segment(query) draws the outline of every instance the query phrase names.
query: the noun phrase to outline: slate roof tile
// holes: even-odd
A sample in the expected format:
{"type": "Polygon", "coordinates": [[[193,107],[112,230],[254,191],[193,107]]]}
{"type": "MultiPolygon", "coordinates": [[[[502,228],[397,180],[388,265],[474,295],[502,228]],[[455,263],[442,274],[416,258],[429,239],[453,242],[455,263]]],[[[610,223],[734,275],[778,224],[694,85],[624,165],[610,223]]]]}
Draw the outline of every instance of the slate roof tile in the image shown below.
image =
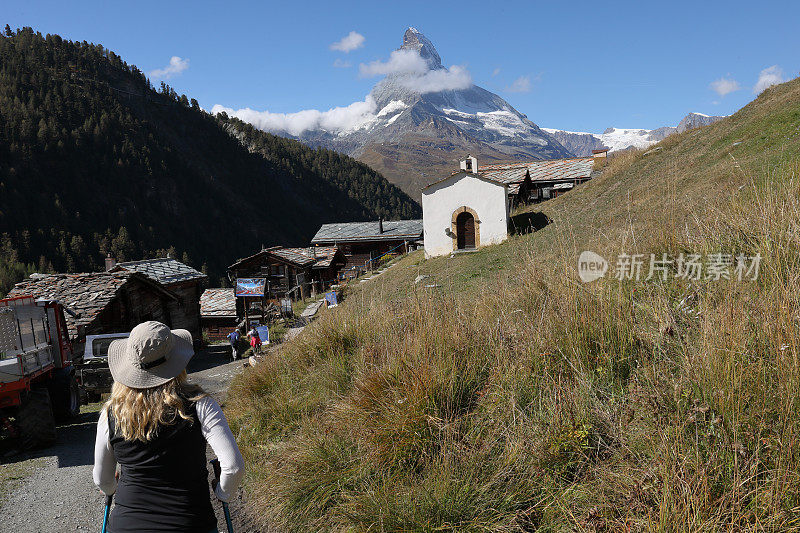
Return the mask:
{"type": "Polygon", "coordinates": [[[200,301],[201,317],[237,317],[235,292],[233,288],[211,288],[205,290],[201,296],[200,301]]]}
{"type": "Polygon", "coordinates": [[[264,249],[257,253],[248,257],[241,259],[227,268],[233,270],[243,263],[264,254],[271,254],[301,267],[312,266],[312,268],[326,268],[331,265],[337,251],[337,246],[322,246],[295,248],[287,248],[278,246],[270,248],[264,249]]]}
{"type": "Polygon", "coordinates": [[[184,281],[199,279],[205,279],[207,276],[191,267],[172,258],[158,258],[135,261],[119,262],[113,270],[123,269],[129,271],[142,273],[151,279],[160,283],[167,285],[184,281]]]}
{"type": "Polygon", "coordinates": [[[530,173],[531,181],[559,181],[564,180],[587,179],[591,178],[595,158],[589,157],[587,158],[577,158],[550,160],[480,166],[478,171],[481,175],[499,182],[510,184],[520,183],[525,180],[526,172],[530,173]]]}
{"type": "MultiPolygon", "coordinates": [[[[31,295],[38,299],[57,300],[79,316],[75,317],[67,313],[65,317],[71,336],[76,336],[78,327],[89,325],[111,302],[122,287],[135,277],[146,283],[156,285],[142,274],[126,271],[114,272],[65,274],[34,274],[24,281],[16,284],[9,293],[8,297],[31,295]]],[[[172,294],[159,285],[160,290],[172,294]]]]}
{"type": "Polygon", "coordinates": [[[383,221],[383,230],[381,234],[378,221],[323,224],[311,241],[312,244],[348,242],[412,239],[422,239],[423,227],[423,222],[420,218],[415,220],[383,221]]]}

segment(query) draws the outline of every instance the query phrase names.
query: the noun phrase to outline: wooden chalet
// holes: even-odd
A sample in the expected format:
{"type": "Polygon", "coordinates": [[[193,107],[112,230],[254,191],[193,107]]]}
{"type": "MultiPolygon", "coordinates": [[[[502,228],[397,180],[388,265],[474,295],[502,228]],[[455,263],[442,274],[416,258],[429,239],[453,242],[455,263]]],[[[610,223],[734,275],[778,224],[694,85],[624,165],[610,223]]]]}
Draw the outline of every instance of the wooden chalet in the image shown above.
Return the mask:
{"type": "MultiPolygon", "coordinates": [[[[250,312],[257,314],[271,304],[279,305],[279,299],[287,297],[294,299],[304,298],[325,290],[337,279],[338,272],[345,264],[346,260],[340,249],[334,246],[320,247],[288,248],[279,246],[263,249],[258,253],[240,260],[228,267],[228,274],[231,281],[242,278],[265,279],[264,298],[247,297],[250,312]]],[[[237,316],[244,316],[244,297],[236,297],[237,316]]]]}
{"type": "Polygon", "coordinates": [[[595,157],[575,158],[487,165],[480,166],[477,173],[481,176],[508,185],[508,192],[511,207],[526,203],[543,201],[557,196],[592,178],[594,174],[595,157]]]}
{"type": "Polygon", "coordinates": [[[141,273],[164,286],[178,296],[178,301],[169,303],[172,316],[176,317],[172,327],[179,329],[185,329],[191,332],[194,338],[199,339],[201,334],[201,323],[200,298],[208,279],[206,275],[183,263],[169,257],[114,263],[107,259],[107,270],[114,272],[125,271],[141,273]]]}
{"type": "Polygon", "coordinates": [[[200,299],[201,324],[203,333],[209,340],[216,341],[226,340],[228,334],[237,328],[239,320],[237,316],[235,290],[231,288],[209,288],[204,291],[200,299]]]}
{"type": "Polygon", "coordinates": [[[160,321],[174,329],[187,321],[181,307],[174,305],[179,299],[177,295],[159,283],[140,273],[123,271],[115,272],[68,274],[34,274],[14,287],[8,297],[31,295],[37,299],[57,300],[77,315],[67,314],[66,319],[69,334],[80,354],[86,335],[128,332],[141,322],[152,320],[160,321]]]}
{"type": "Polygon", "coordinates": [[[346,260],[344,270],[368,270],[374,267],[375,260],[385,254],[396,255],[404,254],[416,248],[417,244],[423,237],[423,220],[411,220],[358,222],[323,224],[311,241],[312,246],[318,247],[327,246],[338,246],[342,251],[346,260]]]}

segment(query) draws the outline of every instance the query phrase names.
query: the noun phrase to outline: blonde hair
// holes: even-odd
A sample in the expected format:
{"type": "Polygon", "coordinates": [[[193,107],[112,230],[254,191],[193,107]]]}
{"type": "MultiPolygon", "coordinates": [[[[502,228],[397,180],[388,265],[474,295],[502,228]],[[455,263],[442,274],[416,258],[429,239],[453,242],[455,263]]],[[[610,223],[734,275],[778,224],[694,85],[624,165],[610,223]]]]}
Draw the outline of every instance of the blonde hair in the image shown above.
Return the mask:
{"type": "Polygon", "coordinates": [[[200,386],[188,383],[185,369],[180,375],[160,386],[144,389],[132,388],[118,382],[113,383],[111,395],[105,406],[105,411],[113,414],[116,431],[126,440],[137,440],[147,443],[155,437],[159,426],[167,426],[175,424],[181,419],[192,422],[193,418],[189,413],[189,404],[208,395],[200,386]]]}

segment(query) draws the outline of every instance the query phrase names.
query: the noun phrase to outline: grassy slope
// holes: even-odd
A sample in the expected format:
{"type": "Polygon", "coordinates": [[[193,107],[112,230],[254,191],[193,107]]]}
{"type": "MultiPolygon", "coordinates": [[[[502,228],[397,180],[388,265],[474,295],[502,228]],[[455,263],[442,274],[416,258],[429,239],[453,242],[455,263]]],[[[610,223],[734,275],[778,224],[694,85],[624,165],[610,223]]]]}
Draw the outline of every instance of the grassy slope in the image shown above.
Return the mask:
{"type": "Polygon", "coordinates": [[[321,317],[275,359],[244,374],[232,387],[229,414],[250,464],[247,483],[262,522],[294,530],[401,531],[700,530],[784,530],[798,527],[800,503],[799,320],[800,228],[800,164],[800,79],[773,88],[730,118],[712,126],[667,138],[651,156],[635,153],[616,158],[602,177],[540,207],[554,222],[542,230],[472,254],[426,260],[416,252],[377,279],[353,288],[345,304],[321,317]],[[758,282],[659,280],[636,283],[606,279],[584,286],[575,274],[578,253],[587,247],[611,258],[618,253],[761,253],[761,271],[758,282]],[[415,285],[420,273],[431,277],[415,285]]]}

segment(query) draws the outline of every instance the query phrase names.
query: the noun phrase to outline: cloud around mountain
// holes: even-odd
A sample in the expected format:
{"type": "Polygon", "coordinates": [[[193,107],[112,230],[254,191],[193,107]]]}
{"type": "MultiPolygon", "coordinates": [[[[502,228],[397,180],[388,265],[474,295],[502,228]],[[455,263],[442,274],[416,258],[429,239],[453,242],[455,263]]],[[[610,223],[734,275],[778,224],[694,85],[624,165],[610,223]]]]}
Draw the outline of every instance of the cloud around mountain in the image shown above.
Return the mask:
{"type": "MultiPolygon", "coordinates": [[[[274,113],[267,110],[259,111],[249,108],[233,109],[216,103],[211,110],[212,114],[224,113],[250,123],[262,130],[287,133],[296,137],[309,130],[322,130],[332,133],[337,133],[354,130],[370,122],[378,116],[377,104],[372,96],[368,95],[363,101],[358,101],[346,106],[335,107],[325,111],[311,109],[290,113],[274,113]]],[[[366,78],[380,76],[390,76],[405,88],[420,94],[466,89],[473,85],[472,77],[465,67],[455,65],[448,68],[443,67],[435,61],[422,57],[422,49],[402,48],[392,52],[386,61],[378,60],[359,64],[359,77],[366,78]]],[[[344,51],[353,44],[343,44],[350,35],[331,45],[331,48],[344,51]]],[[[349,66],[346,62],[333,63],[336,68],[349,66]]]]}
{"type": "Polygon", "coordinates": [[[223,112],[230,116],[236,117],[253,125],[257,128],[265,131],[284,132],[294,136],[299,136],[305,131],[321,129],[330,132],[337,132],[353,130],[368,122],[376,116],[377,106],[374,99],[368,95],[364,101],[355,102],[347,106],[335,107],[325,111],[310,109],[292,113],[275,113],[244,108],[236,110],[218,104],[213,106],[211,113],[216,114],[223,112]]]}
{"type": "Polygon", "coordinates": [[[473,82],[472,78],[466,68],[456,65],[446,68],[432,68],[429,62],[421,56],[419,51],[411,49],[400,49],[392,52],[387,61],[376,60],[366,64],[362,63],[359,67],[359,76],[364,77],[371,77],[383,75],[389,75],[396,76],[400,84],[411,90],[422,94],[447,90],[456,90],[465,89],[471,86],[473,82]]]}

